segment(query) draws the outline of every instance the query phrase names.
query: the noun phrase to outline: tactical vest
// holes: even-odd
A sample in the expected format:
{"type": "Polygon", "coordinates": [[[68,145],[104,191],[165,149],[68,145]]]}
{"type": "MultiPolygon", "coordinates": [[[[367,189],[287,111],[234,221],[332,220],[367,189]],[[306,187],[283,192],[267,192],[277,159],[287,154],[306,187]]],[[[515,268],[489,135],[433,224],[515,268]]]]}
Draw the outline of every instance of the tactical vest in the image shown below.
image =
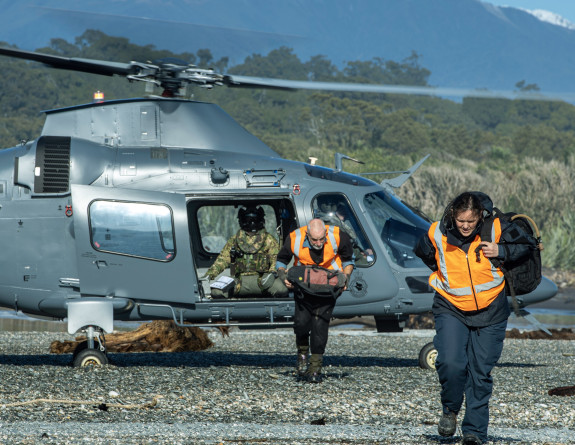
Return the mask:
{"type": "MultiPolygon", "coordinates": [[[[340,228],[336,226],[332,226],[326,225],[326,241],[323,248],[323,258],[319,266],[329,269],[338,270],[342,270],[342,262],[338,254],[338,248],[340,241],[340,228]]],[[[306,239],[308,227],[304,226],[294,231],[290,234],[291,244],[291,248],[295,258],[294,265],[312,265],[316,264],[311,257],[309,248],[303,246],[306,239]]]]}
{"type": "MultiPolygon", "coordinates": [[[[484,256],[482,250],[475,251],[481,242],[481,237],[476,235],[468,250],[468,254],[461,249],[447,243],[447,237],[441,232],[439,222],[435,222],[430,227],[428,235],[436,250],[435,258],[438,265],[438,270],[432,273],[429,278],[429,285],[461,311],[476,311],[486,308],[499,294],[504,288],[505,284],[503,272],[484,256]]],[[[495,243],[499,241],[501,234],[501,225],[499,219],[494,219],[492,229],[492,238],[495,243]]]]}
{"type": "Polygon", "coordinates": [[[272,265],[274,255],[267,252],[267,237],[269,236],[265,230],[260,230],[254,235],[249,235],[243,230],[239,230],[235,237],[234,246],[236,251],[235,258],[231,265],[231,271],[234,276],[242,275],[249,275],[262,274],[269,271],[272,265]]]}

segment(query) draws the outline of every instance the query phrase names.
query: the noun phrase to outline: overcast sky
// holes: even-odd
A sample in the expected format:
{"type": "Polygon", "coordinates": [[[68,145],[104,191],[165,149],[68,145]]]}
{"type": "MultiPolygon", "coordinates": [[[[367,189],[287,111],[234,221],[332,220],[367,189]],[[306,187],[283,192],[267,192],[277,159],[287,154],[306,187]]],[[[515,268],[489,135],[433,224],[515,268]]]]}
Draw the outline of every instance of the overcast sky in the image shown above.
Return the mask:
{"type": "Polygon", "coordinates": [[[575,0],[482,0],[484,1],[499,6],[509,6],[531,10],[538,9],[546,10],[560,15],[571,22],[575,24],[575,0]]]}

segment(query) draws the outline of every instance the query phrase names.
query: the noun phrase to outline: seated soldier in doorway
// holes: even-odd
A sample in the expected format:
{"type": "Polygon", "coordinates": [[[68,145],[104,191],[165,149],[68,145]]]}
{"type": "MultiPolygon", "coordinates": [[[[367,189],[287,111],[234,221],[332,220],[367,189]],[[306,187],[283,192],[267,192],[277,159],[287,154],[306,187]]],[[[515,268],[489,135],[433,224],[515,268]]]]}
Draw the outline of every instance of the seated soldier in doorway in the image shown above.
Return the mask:
{"type": "Polygon", "coordinates": [[[288,290],[282,280],[277,278],[275,272],[276,257],[279,251],[279,242],[265,230],[265,211],[259,206],[241,207],[238,213],[240,229],[226,244],[213,264],[205,274],[212,281],[228,267],[234,279],[234,283],[228,290],[211,287],[211,294],[213,298],[228,298],[236,296],[245,297],[253,296],[284,297],[288,296],[288,290]]]}

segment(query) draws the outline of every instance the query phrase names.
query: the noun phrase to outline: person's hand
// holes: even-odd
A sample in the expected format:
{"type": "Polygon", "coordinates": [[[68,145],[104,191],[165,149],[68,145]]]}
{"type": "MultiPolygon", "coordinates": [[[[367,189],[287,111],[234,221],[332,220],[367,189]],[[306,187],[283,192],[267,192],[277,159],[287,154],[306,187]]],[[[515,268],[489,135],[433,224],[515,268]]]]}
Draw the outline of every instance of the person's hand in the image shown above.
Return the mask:
{"type": "Polygon", "coordinates": [[[287,280],[287,276],[286,271],[284,268],[281,268],[277,270],[278,278],[279,278],[284,282],[285,286],[289,289],[293,289],[294,287],[292,283],[287,280]]]}
{"type": "Polygon", "coordinates": [[[350,274],[341,273],[343,274],[345,278],[345,282],[344,286],[343,291],[345,291],[349,288],[348,287],[350,280],[350,274]]]}
{"type": "Polygon", "coordinates": [[[488,258],[494,258],[498,256],[499,252],[499,248],[497,243],[491,242],[482,242],[480,245],[484,256],[488,258]]]}

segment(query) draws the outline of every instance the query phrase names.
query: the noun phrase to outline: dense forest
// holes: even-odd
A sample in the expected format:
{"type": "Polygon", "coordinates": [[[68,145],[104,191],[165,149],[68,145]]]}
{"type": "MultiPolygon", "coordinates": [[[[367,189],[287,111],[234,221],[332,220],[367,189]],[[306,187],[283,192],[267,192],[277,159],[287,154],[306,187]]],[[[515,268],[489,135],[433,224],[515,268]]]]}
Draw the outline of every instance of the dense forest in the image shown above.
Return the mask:
{"type": "MultiPolygon", "coordinates": [[[[449,199],[464,190],[481,190],[491,195],[499,209],[530,214],[539,223],[545,245],[544,266],[575,271],[575,255],[570,248],[570,228],[575,224],[575,106],[565,102],[467,98],[457,99],[385,94],[304,92],[215,88],[188,91],[193,99],[217,103],[245,127],[286,158],[305,161],[311,156],[318,158],[318,164],[333,167],[335,153],[340,152],[362,161],[362,165],[346,161],[343,168],[356,174],[406,169],[427,154],[432,155],[420,169],[397,193],[402,199],[421,209],[433,219],[438,218],[449,199]]],[[[420,64],[421,57],[415,52],[400,62],[375,58],[369,61],[350,61],[340,69],[320,54],[302,62],[290,48],[281,47],[265,55],[253,54],[240,65],[230,66],[227,57],[215,61],[209,49],[182,54],[156,49],[153,45],[137,46],[128,41],[90,29],[72,43],[59,39],[52,40],[51,45],[38,51],[57,55],[127,62],[132,60],[149,61],[167,57],[175,57],[202,67],[212,67],[223,73],[304,80],[397,84],[426,86],[431,73],[420,64]]],[[[104,91],[106,99],[145,95],[144,85],[114,78],[49,69],[39,64],[0,57],[0,147],[9,147],[38,136],[44,119],[39,111],[89,102],[95,90],[104,91]]],[[[538,90],[537,86],[517,78],[516,90],[538,90]]],[[[386,176],[382,174],[368,177],[378,182],[386,176]]]]}

